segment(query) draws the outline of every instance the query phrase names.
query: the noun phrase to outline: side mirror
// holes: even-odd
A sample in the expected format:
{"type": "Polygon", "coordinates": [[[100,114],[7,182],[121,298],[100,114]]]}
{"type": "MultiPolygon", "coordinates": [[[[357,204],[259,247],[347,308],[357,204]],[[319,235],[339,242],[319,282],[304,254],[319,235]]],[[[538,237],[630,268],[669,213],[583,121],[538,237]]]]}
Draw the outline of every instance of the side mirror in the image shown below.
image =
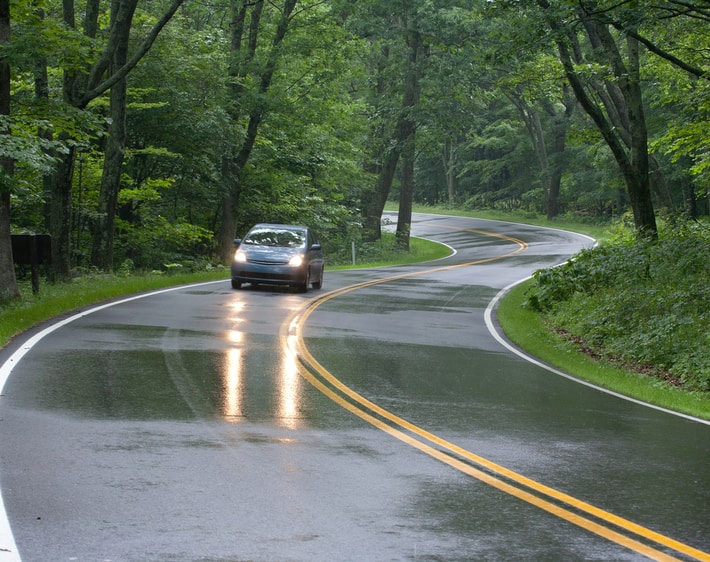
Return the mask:
{"type": "Polygon", "coordinates": [[[322,248],[320,243],[314,243],[313,245],[312,243],[310,250],[315,251],[320,251],[322,248]]]}
{"type": "Polygon", "coordinates": [[[233,241],[233,242],[235,246],[239,246],[241,244],[242,240],[243,239],[238,238],[235,238],[233,241]]]}

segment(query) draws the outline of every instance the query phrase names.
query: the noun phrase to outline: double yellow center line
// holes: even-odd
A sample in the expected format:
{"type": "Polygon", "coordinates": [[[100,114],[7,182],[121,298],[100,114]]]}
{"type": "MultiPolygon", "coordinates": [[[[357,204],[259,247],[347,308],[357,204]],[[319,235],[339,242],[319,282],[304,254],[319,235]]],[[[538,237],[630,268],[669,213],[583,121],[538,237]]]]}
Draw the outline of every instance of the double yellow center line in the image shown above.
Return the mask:
{"type": "Polygon", "coordinates": [[[528,244],[515,238],[479,230],[461,229],[504,239],[515,244],[516,249],[501,256],[393,276],[356,284],[326,294],[293,313],[281,327],[282,346],[296,358],[300,373],[307,381],[337,404],[379,429],[444,463],[489,485],[589,531],[654,560],[664,561],[679,560],[674,554],[681,554],[692,559],[710,562],[710,554],[658,533],[510,470],[433,434],[382,408],[348,387],[320,364],[307,349],[303,339],[303,327],[311,314],[323,303],[347,293],[367,287],[415,276],[475,265],[512,256],[526,250],[528,244]]]}

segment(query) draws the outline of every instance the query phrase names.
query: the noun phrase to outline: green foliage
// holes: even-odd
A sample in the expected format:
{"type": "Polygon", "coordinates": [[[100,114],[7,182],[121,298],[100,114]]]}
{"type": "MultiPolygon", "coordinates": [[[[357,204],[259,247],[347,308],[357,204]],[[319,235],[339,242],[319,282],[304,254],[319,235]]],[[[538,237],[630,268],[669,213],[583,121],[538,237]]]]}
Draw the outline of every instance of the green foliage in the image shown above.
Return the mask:
{"type": "Polygon", "coordinates": [[[117,219],[117,227],[119,231],[117,257],[125,264],[128,259],[134,267],[144,271],[164,268],[174,271],[176,263],[182,262],[188,265],[187,271],[194,270],[195,262],[199,268],[208,263],[211,253],[211,244],[212,232],[188,222],[170,221],[160,215],[148,217],[138,225],[117,219]]]}
{"type": "Polygon", "coordinates": [[[381,238],[374,242],[367,242],[362,239],[359,230],[352,229],[350,238],[344,237],[325,241],[325,249],[329,265],[353,265],[353,243],[355,247],[355,264],[362,263],[376,263],[389,261],[403,252],[398,246],[395,235],[390,232],[384,232],[381,238]]]}
{"type": "Polygon", "coordinates": [[[596,353],[650,370],[659,376],[693,390],[710,392],[710,284],[710,227],[705,223],[680,223],[667,225],[656,242],[624,236],[580,253],[563,266],[535,272],[534,284],[527,301],[528,306],[543,313],[551,326],[563,331],[596,353]]]}
{"type": "MultiPolygon", "coordinates": [[[[542,135],[549,135],[565,101],[564,78],[551,33],[538,4],[507,0],[469,2],[419,1],[402,5],[379,1],[300,2],[280,51],[269,92],[258,92],[279,13],[277,3],[266,4],[255,57],[230,87],[229,68],[241,61],[230,50],[229,3],[220,1],[208,5],[187,3],[157,38],[150,52],[128,76],[128,134],[118,214],[115,267],[131,259],[137,269],[165,269],[163,265],[208,259],[214,244],[208,237],[218,231],[223,192],[234,188],[238,232],[261,220],[308,223],[325,239],[344,246],[345,260],[358,223],[399,113],[407,27],[411,23],[426,36],[426,62],[421,80],[421,102],[414,115],[418,123],[415,197],[432,205],[441,201],[467,209],[513,210],[520,216],[536,216],[545,204],[547,186],[526,125],[513,99],[523,99],[539,118],[542,135]],[[265,108],[255,147],[238,181],[224,171],[243,139],[251,110],[265,108]]],[[[15,176],[2,175],[0,182],[11,189],[13,231],[44,231],[46,204],[44,175],[52,171],[57,158],[75,148],[78,156],[74,172],[71,246],[73,266],[85,266],[92,244],[90,227],[96,219],[108,114],[108,94],[94,100],[85,111],[65,101],[64,79],[78,73],[77,89],[106,42],[110,16],[110,4],[102,4],[97,37],[84,36],[78,11],[76,30],[63,23],[61,2],[12,0],[12,40],[1,47],[12,68],[12,116],[0,120],[0,155],[15,159],[15,176]],[[36,91],[35,72],[47,70],[47,98],[36,91]]],[[[667,181],[657,189],[657,208],[682,206],[688,180],[701,214],[707,214],[709,84],[646,51],[642,61],[644,95],[648,101],[649,135],[662,168],[653,172],[667,181]]],[[[627,210],[618,168],[589,119],[577,108],[572,116],[565,146],[560,213],[603,223],[627,210]]],[[[707,68],[707,26],[690,18],[665,17],[656,10],[603,0],[604,15],[636,29],[656,44],[667,47],[697,68],[707,68]]],[[[163,6],[158,3],[139,6],[131,33],[133,52],[163,6]]],[[[551,1],[552,10],[563,19],[582,4],[565,1],[551,1]]],[[[606,72],[598,63],[588,65],[585,78],[598,77],[606,72]]]]}
{"type": "MultiPolygon", "coordinates": [[[[173,185],[173,179],[153,180],[149,179],[139,186],[123,188],[119,194],[119,203],[123,210],[123,217],[117,219],[116,261],[130,262],[131,266],[144,271],[165,268],[170,271],[175,269],[165,264],[209,261],[211,247],[212,231],[187,221],[174,218],[170,220],[159,212],[165,206],[164,195],[173,185]]],[[[126,182],[130,187],[131,183],[127,178],[126,182]]]]}
{"type": "MultiPolygon", "coordinates": [[[[35,131],[25,134],[20,133],[21,129],[16,122],[12,124],[8,116],[0,115],[0,157],[13,159],[19,165],[28,167],[31,171],[42,172],[48,172],[51,168],[53,162],[52,158],[47,155],[46,150],[54,146],[50,143],[37,137],[35,131]],[[15,134],[10,134],[11,130],[15,134]]],[[[65,147],[54,145],[61,150],[65,147]]]]}

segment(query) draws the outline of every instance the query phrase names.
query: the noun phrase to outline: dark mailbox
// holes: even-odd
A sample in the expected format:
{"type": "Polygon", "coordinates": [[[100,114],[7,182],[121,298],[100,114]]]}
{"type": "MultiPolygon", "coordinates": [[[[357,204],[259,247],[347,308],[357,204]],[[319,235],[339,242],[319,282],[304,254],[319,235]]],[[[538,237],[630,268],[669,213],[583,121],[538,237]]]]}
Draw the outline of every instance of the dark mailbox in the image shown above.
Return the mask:
{"type": "Polygon", "coordinates": [[[19,265],[30,265],[31,267],[33,292],[37,293],[39,290],[39,280],[37,266],[51,263],[51,236],[42,234],[38,235],[11,235],[12,244],[13,262],[19,265]]]}
{"type": "Polygon", "coordinates": [[[19,265],[33,265],[47,264],[51,263],[51,235],[12,235],[12,249],[14,262],[19,265]]]}

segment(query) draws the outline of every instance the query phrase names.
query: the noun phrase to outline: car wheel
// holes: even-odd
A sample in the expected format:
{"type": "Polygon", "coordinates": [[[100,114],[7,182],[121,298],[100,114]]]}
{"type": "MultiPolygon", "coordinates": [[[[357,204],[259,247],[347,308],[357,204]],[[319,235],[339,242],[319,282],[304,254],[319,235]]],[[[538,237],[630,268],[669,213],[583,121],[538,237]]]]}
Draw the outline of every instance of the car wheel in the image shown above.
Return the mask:
{"type": "Polygon", "coordinates": [[[307,292],[309,283],[310,281],[310,272],[307,272],[304,281],[296,286],[298,292],[305,293],[307,292]]]}
{"type": "Polygon", "coordinates": [[[241,281],[234,279],[231,280],[231,285],[233,289],[240,289],[242,284],[241,281]]]}
{"type": "Polygon", "coordinates": [[[324,274],[322,269],[318,280],[312,283],[312,285],[313,289],[317,290],[321,289],[323,281],[323,278],[324,274]]]}

